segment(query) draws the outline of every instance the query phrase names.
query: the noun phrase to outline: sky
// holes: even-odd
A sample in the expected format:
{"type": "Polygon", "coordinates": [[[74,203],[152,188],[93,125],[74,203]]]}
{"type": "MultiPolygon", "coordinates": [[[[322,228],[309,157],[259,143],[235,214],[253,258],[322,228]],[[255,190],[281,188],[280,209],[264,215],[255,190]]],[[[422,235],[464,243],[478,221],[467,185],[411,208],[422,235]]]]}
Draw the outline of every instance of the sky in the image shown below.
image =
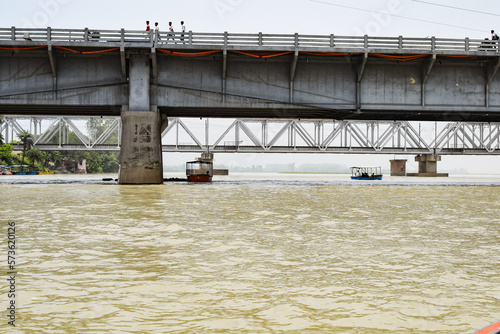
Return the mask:
{"type": "MultiPolygon", "coordinates": [[[[480,0],[473,1],[459,0],[295,0],[195,0],[172,1],[166,0],[135,1],[125,0],[24,0],[20,1],[4,1],[0,15],[0,27],[42,27],[82,29],[86,27],[99,30],[116,29],[145,30],[145,21],[158,22],[161,30],[168,29],[168,22],[172,20],[175,31],[180,28],[180,21],[184,21],[188,31],[202,32],[265,33],[301,34],[358,36],[362,35],[385,36],[464,38],[482,39],[490,37],[490,29],[500,29],[500,11],[492,11],[496,2],[480,0]]],[[[348,165],[361,164],[369,165],[378,164],[388,171],[389,161],[393,156],[363,155],[359,156],[290,154],[286,155],[264,154],[257,155],[233,154],[216,156],[216,163],[246,166],[271,163],[309,163],[313,161],[348,165]]],[[[500,157],[459,157],[443,156],[437,171],[464,168],[473,173],[500,173],[500,157]]],[[[192,159],[196,154],[170,154],[163,159],[166,164],[178,164],[192,159]]],[[[407,171],[415,173],[417,166],[412,156],[397,156],[408,160],[407,171]]]]}
{"type": "Polygon", "coordinates": [[[490,36],[489,32],[499,21],[500,15],[488,9],[494,7],[492,1],[438,0],[361,0],[355,1],[335,0],[196,0],[170,1],[166,0],[141,2],[125,0],[108,0],[104,1],[90,0],[25,0],[4,2],[0,16],[1,27],[17,26],[22,27],[83,28],[144,30],[146,20],[157,22],[166,29],[170,20],[174,23],[174,28],[180,28],[180,21],[184,20],[188,30],[200,32],[283,33],[355,35],[423,37],[431,36],[465,38],[482,38],[490,36]]]}

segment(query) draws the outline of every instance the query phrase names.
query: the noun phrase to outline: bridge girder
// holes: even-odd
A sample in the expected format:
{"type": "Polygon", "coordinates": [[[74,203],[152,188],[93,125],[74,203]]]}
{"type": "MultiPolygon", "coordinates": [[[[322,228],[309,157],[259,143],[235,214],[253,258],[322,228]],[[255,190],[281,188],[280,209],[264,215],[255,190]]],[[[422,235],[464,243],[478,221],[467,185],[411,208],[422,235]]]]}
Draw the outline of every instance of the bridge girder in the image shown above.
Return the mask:
{"type": "MultiPolygon", "coordinates": [[[[234,119],[228,124],[220,124],[220,120],[212,119],[199,120],[195,119],[169,118],[168,123],[162,134],[162,146],[164,152],[203,152],[210,151],[214,153],[301,153],[352,154],[395,154],[410,155],[423,154],[456,155],[500,155],[500,123],[477,123],[451,122],[434,124],[434,133],[421,130],[421,123],[417,124],[405,121],[352,121],[280,119],[234,119]]],[[[5,116],[0,128],[6,142],[11,142],[17,139],[17,133],[26,130],[32,132],[35,136],[34,146],[42,150],[120,150],[121,122],[120,117],[47,117],[5,116]],[[73,133],[72,138],[75,142],[69,142],[69,133],[73,133]]],[[[428,128],[430,123],[423,123],[428,128]]]]}

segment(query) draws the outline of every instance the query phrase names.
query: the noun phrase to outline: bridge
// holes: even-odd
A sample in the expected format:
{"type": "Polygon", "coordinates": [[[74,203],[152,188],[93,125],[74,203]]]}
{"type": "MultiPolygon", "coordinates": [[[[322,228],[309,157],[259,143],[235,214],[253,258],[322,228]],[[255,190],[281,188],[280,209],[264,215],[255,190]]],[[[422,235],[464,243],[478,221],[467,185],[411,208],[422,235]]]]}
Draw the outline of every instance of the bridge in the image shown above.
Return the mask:
{"type": "MultiPolygon", "coordinates": [[[[420,123],[404,121],[316,120],[282,119],[228,119],[225,125],[217,124],[213,126],[213,119],[205,119],[194,125],[181,118],[168,118],[168,126],[161,134],[163,152],[226,153],[330,153],[353,154],[441,155],[500,155],[500,123],[442,122],[434,124],[435,129],[429,133],[423,133],[420,123]]],[[[121,147],[121,117],[42,116],[4,116],[0,131],[7,143],[17,139],[17,134],[26,130],[34,135],[34,146],[42,150],[90,150],[119,151],[121,147]],[[69,133],[74,133],[73,142],[69,138],[69,133]]],[[[15,149],[22,150],[22,145],[14,144],[15,149]]]]}
{"type": "MultiPolygon", "coordinates": [[[[318,35],[284,35],[187,32],[183,35],[140,31],[85,29],[28,29],[12,27],[0,29],[0,113],[6,115],[121,116],[122,183],[159,183],[161,179],[161,133],[168,128],[168,118],[188,117],[254,119],[286,119],[297,125],[296,120],[349,122],[360,121],[430,121],[484,124],[483,129],[500,120],[500,81],[496,75],[500,66],[498,46],[494,41],[459,39],[318,35]]],[[[495,133],[478,138],[494,139],[495,133]]],[[[320,150],[328,147],[317,145],[320,150]]]]}

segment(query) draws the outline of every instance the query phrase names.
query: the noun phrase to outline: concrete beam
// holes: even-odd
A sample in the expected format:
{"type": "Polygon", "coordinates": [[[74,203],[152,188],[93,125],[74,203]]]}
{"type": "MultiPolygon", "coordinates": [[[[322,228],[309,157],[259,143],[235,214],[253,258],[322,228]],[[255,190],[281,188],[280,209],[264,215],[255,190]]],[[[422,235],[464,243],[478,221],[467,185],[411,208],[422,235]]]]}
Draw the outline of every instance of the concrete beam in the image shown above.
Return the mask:
{"type": "Polygon", "coordinates": [[[150,59],[151,57],[152,65],[152,70],[153,80],[155,84],[158,82],[158,66],[156,49],[154,46],[151,50],[150,59]]]}
{"type": "Polygon", "coordinates": [[[57,66],[55,58],[53,54],[53,52],[52,45],[48,45],[48,54],[51,67],[52,73],[52,75],[55,79],[57,76],[57,66]]]}
{"type": "Polygon", "coordinates": [[[358,73],[357,82],[359,83],[361,82],[364,71],[367,61],[368,57],[368,53],[366,51],[363,56],[362,62],[361,63],[358,69],[358,73]]]}
{"type": "Polygon", "coordinates": [[[299,56],[299,52],[295,50],[291,65],[290,76],[290,81],[293,82],[295,77],[296,70],[298,58],[299,56]]]}
{"type": "Polygon", "coordinates": [[[429,77],[429,75],[435,63],[436,59],[436,54],[432,54],[432,56],[428,61],[424,63],[424,73],[422,82],[424,85],[427,81],[429,77]]]}
{"type": "Polygon", "coordinates": [[[224,103],[226,99],[226,84],[227,66],[227,50],[223,50],[223,55],[222,74],[222,97],[224,103]]]}
{"type": "Polygon", "coordinates": [[[149,56],[146,54],[130,54],[129,59],[129,106],[128,110],[133,111],[137,111],[150,110],[150,71],[149,56]]]}
{"type": "Polygon", "coordinates": [[[127,77],[126,76],[126,56],[125,47],[123,46],[120,47],[120,51],[121,69],[123,78],[127,77]]]}
{"type": "Polygon", "coordinates": [[[289,102],[292,103],[293,103],[294,97],[294,82],[297,65],[299,54],[300,53],[296,50],[293,57],[290,69],[290,80],[289,91],[290,89],[289,102]]]}
{"type": "Polygon", "coordinates": [[[487,87],[488,86],[489,86],[492,80],[500,68],[500,58],[498,58],[493,62],[491,64],[491,70],[488,71],[487,87]]]}
{"type": "Polygon", "coordinates": [[[227,71],[227,50],[223,50],[223,56],[222,73],[222,79],[224,80],[226,79],[227,71]]]}

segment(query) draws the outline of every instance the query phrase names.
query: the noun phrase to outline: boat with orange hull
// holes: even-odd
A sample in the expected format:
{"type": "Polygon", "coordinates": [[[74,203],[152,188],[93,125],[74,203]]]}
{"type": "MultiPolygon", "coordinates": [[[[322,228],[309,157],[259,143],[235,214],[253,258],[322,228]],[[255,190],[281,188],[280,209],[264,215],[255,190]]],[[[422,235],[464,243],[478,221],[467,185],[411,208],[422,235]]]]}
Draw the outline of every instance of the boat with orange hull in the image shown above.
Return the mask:
{"type": "Polygon", "coordinates": [[[187,176],[187,181],[190,182],[211,182],[212,180],[212,176],[204,175],[191,175],[187,176]]]}
{"type": "Polygon", "coordinates": [[[499,334],[500,332],[500,321],[497,322],[482,329],[474,333],[475,334],[499,334]]]}
{"type": "Polygon", "coordinates": [[[209,161],[199,160],[194,161],[186,162],[186,174],[188,182],[211,182],[213,175],[213,163],[209,161]]]}

